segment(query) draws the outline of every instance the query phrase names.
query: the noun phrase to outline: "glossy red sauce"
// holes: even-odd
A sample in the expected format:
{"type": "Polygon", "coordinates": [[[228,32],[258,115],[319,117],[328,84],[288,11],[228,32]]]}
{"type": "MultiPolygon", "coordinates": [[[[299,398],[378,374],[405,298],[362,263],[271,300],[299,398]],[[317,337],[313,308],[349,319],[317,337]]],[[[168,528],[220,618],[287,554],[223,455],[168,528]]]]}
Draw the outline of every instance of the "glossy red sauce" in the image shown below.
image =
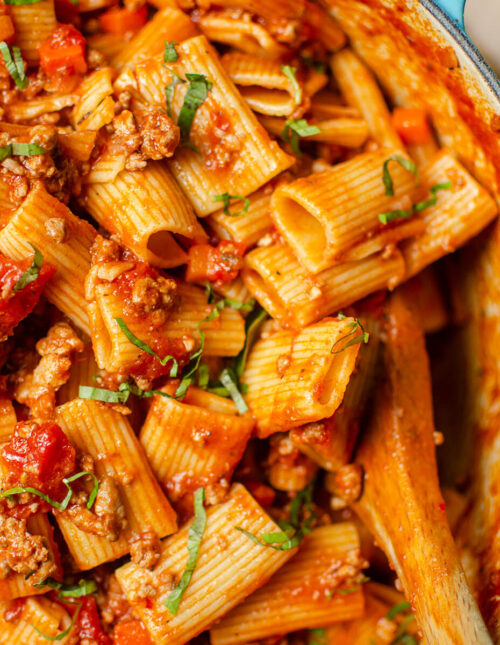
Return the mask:
{"type": "Polygon", "coordinates": [[[8,604],[7,608],[3,611],[3,617],[6,622],[14,623],[20,619],[24,609],[26,600],[25,598],[17,598],[8,604]]]}
{"type": "Polygon", "coordinates": [[[78,642],[83,642],[86,638],[88,642],[93,642],[99,645],[112,645],[112,641],[105,633],[101,625],[95,599],[91,596],[84,596],[86,597],[75,599],[75,602],[81,603],[82,606],[78,616],[77,623],[76,632],[79,638],[78,642]]]}
{"type": "Polygon", "coordinates": [[[37,279],[25,286],[22,290],[14,292],[13,287],[25,271],[31,266],[32,260],[28,258],[18,261],[8,259],[0,255],[0,340],[10,335],[19,322],[32,312],[38,302],[44,287],[57,269],[45,262],[44,262],[37,279]]]}
{"type": "Polygon", "coordinates": [[[22,481],[22,485],[33,487],[60,501],[67,490],[61,480],[76,471],[75,450],[60,427],[54,421],[40,424],[28,423],[17,423],[10,441],[2,449],[2,456],[13,476],[22,481]]]}
{"type": "Polygon", "coordinates": [[[42,42],[39,48],[41,68],[48,77],[58,74],[84,74],[87,70],[87,65],[85,57],[86,43],[84,36],[71,24],[60,24],[47,39],[42,42]]]}
{"type": "Polygon", "coordinates": [[[188,265],[185,279],[189,282],[202,282],[206,280],[220,284],[224,284],[232,281],[238,276],[241,260],[245,252],[245,245],[241,243],[235,242],[228,240],[221,240],[216,247],[205,244],[194,245],[189,249],[188,258],[188,265]]]}
{"type": "MultiPolygon", "coordinates": [[[[147,318],[148,314],[140,314],[136,306],[132,301],[133,286],[141,279],[147,277],[155,279],[160,275],[158,271],[146,263],[138,261],[133,268],[119,275],[113,282],[113,290],[124,302],[124,312],[126,317],[139,320],[142,316],[147,318]]],[[[170,360],[164,366],[156,357],[142,351],[138,358],[129,370],[129,374],[133,376],[141,376],[150,380],[169,374],[173,364],[170,360]]],[[[188,354],[185,346],[181,339],[169,339],[158,334],[157,338],[149,339],[147,343],[161,358],[171,355],[181,364],[187,360],[188,354]]],[[[128,260],[125,256],[123,260],[128,260]]]]}

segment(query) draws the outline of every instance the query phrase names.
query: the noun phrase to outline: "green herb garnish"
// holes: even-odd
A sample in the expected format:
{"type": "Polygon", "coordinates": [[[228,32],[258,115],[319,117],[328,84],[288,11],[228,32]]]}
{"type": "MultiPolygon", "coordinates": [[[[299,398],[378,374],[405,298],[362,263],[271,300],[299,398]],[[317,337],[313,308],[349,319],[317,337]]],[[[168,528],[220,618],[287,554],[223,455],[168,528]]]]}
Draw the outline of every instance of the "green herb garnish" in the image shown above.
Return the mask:
{"type": "Polygon", "coordinates": [[[206,512],[203,505],[205,497],[205,492],[204,488],[198,488],[194,495],[194,518],[188,532],[187,548],[189,554],[185,569],[178,584],[170,594],[165,602],[165,606],[172,615],[177,615],[179,605],[186,590],[191,580],[197,564],[200,546],[206,528],[207,522],[206,512]]]}
{"type": "Polygon", "coordinates": [[[282,532],[263,533],[257,536],[238,526],[233,527],[242,533],[256,544],[278,550],[288,550],[296,547],[300,545],[304,537],[312,531],[312,524],[316,517],[312,505],[312,494],[314,481],[311,481],[306,487],[297,493],[290,505],[290,516],[289,520],[280,520],[277,522],[282,532]],[[306,520],[301,523],[301,515],[305,508],[308,514],[306,520]]]}
{"type": "Polygon", "coordinates": [[[186,73],[186,78],[189,82],[187,90],[185,94],[183,104],[179,114],[177,123],[180,129],[181,138],[184,143],[189,141],[190,130],[197,110],[207,98],[208,92],[212,89],[213,85],[212,81],[208,80],[206,76],[202,74],[186,73]]]}
{"type": "Polygon", "coordinates": [[[161,365],[165,366],[170,360],[173,363],[170,371],[169,376],[173,378],[177,377],[178,371],[178,361],[172,355],[168,355],[162,358],[148,345],[143,341],[141,340],[131,332],[124,321],[121,317],[116,317],[115,320],[123,333],[131,343],[146,353],[158,359],[161,365]]]}
{"type": "MultiPolygon", "coordinates": [[[[359,343],[367,344],[369,340],[369,333],[364,328],[361,322],[358,318],[354,318],[353,322],[347,325],[352,330],[339,339],[332,345],[331,352],[333,354],[341,353],[342,352],[349,347],[359,343]],[[341,349],[333,351],[337,344],[355,334],[358,330],[362,330],[360,334],[346,343],[341,349]]],[[[344,321],[347,317],[341,312],[337,314],[337,317],[344,321]]]]}
{"type": "Polygon", "coordinates": [[[386,225],[398,219],[408,219],[412,217],[413,213],[412,211],[401,209],[395,209],[397,210],[388,211],[378,214],[378,218],[380,222],[384,225],[386,225]]]}
{"type": "Polygon", "coordinates": [[[86,471],[82,471],[67,478],[62,479],[62,482],[68,490],[66,495],[62,502],[57,502],[41,491],[32,487],[23,487],[19,486],[0,492],[0,498],[9,497],[19,494],[26,493],[30,493],[39,497],[58,510],[63,511],[67,509],[73,493],[70,483],[84,476],[89,476],[93,478],[94,484],[93,488],[86,505],[89,510],[91,509],[97,495],[99,487],[99,483],[97,477],[93,473],[86,471]]]}
{"type": "Polygon", "coordinates": [[[250,205],[250,201],[249,198],[237,195],[231,195],[226,192],[222,194],[214,196],[214,201],[218,202],[222,201],[224,205],[223,211],[225,215],[229,216],[234,217],[247,213],[250,205]],[[229,210],[230,200],[239,200],[244,202],[242,209],[236,212],[231,213],[229,210]]]}
{"type": "Polygon", "coordinates": [[[326,645],[327,642],[326,631],[324,628],[315,628],[309,630],[308,639],[308,645],[326,645]]]}
{"type": "Polygon", "coordinates": [[[420,212],[437,204],[437,193],[442,190],[448,190],[453,187],[453,183],[450,181],[447,182],[439,183],[432,186],[430,188],[431,197],[424,201],[419,202],[414,205],[414,211],[420,212]]]}
{"type": "Polygon", "coordinates": [[[179,43],[172,41],[165,41],[164,58],[164,62],[176,62],[178,59],[178,53],[175,47],[179,43]]]}
{"type": "Polygon", "coordinates": [[[61,582],[51,577],[49,577],[37,583],[34,583],[34,587],[38,589],[42,589],[46,587],[59,591],[58,596],[59,600],[65,597],[81,597],[89,595],[97,591],[98,587],[94,580],[80,580],[78,584],[70,585],[61,582]]]}
{"type": "Polygon", "coordinates": [[[382,177],[385,188],[385,196],[394,196],[394,188],[393,181],[388,168],[389,163],[392,161],[399,163],[405,170],[415,175],[417,184],[419,180],[419,173],[417,165],[412,161],[400,155],[394,155],[385,160],[383,167],[383,175],[382,177]]]}
{"type": "Polygon", "coordinates": [[[294,91],[294,99],[295,105],[299,105],[302,101],[302,89],[296,77],[297,68],[289,65],[282,65],[281,69],[283,73],[290,81],[293,87],[294,91]]]}
{"type": "Polygon", "coordinates": [[[292,150],[297,156],[301,157],[302,153],[300,149],[300,137],[308,137],[320,133],[321,129],[315,125],[311,125],[304,119],[292,120],[288,119],[286,122],[280,136],[285,143],[289,144],[292,150]]]}
{"type": "Polygon", "coordinates": [[[167,112],[168,116],[172,117],[172,103],[175,87],[180,84],[187,82],[180,77],[170,68],[168,68],[172,75],[172,79],[169,85],[165,87],[165,91],[167,112]]]}
{"type": "Polygon", "coordinates": [[[16,292],[23,290],[26,286],[37,279],[40,273],[43,263],[43,256],[41,253],[34,245],[30,244],[34,250],[34,255],[33,260],[31,265],[19,278],[16,282],[13,287],[13,291],[16,292]]]}
{"type": "Polygon", "coordinates": [[[75,624],[80,612],[82,607],[82,603],[74,602],[67,600],[62,601],[67,604],[71,604],[77,606],[77,608],[73,616],[70,624],[68,628],[56,636],[52,637],[45,634],[35,626],[31,624],[31,627],[41,636],[45,639],[51,641],[59,641],[64,639],[70,632],[75,624]]]}
{"type": "Polygon", "coordinates": [[[222,372],[220,376],[220,380],[222,384],[227,390],[232,399],[236,405],[237,409],[240,414],[244,414],[248,411],[248,407],[237,385],[236,379],[233,372],[229,368],[225,368],[222,372]]]}
{"type": "MultiPolygon", "coordinates": [[[[6,66],[9,73],[13,79],[18,89],[26,89],[29,81],[25,73],[25,68],[20,49],[17,45],[12,45],[12,54],[6,41],[0,41],[0,51],[3,57],[6,66]]],[[[25,4],[25,2],[20,3],[16,2],[12,2],[12,4],[25,4]]],[[[7,0],[5,4],[11,4],[7,0]]]]}

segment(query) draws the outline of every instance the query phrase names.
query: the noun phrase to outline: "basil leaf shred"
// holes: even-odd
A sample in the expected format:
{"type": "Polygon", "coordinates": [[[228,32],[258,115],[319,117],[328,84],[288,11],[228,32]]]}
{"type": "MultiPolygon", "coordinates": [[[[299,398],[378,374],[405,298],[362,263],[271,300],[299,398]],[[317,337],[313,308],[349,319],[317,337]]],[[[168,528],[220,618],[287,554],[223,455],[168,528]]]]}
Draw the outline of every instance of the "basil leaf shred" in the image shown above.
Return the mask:
{"type": "Polygon", "coordinates": [[[299,105],[302,101],[302,95],[303,97],[302,89],[296,77],[297,68],[293,66],[287,65],[282,65],[281,69],[283,73],[290,81],[294,90],[294,99],[295,105],[299,105]]]}
{"type": "Polygon", "coordinates": [[[15,45],[12,46],[12,54],[6,41],[0,41],[0,51],[8,71],[15,83],[18,89],[22,90],[27,88],[29,82],[25,72],[24,62],[22,58],[21,51],[19,47],[15,45]]]}
{"type": "Polygon", "coordinates": [[[250,199],[246,197],[238,195],[231,195],[226,192],[222,194],[214,196],[214,201],[218,202],[222,201],[224,205],[223,211],[226,216],[235,217],[247,213],[250,206],[250,199]],[[236,212],[229,212],[230,200],[239,200],[244,202],[242,209],[236,212]]]}
{"type": "Polygon", "coordinates": [[[396,162],[409,172],[415,175],[417,185],[419,181],[419,175],[418,166],[412,161],[400,155],[393,155],[384,161],[382,178],[385,189],[385,196],[394,196],[394,188],[393,181],[388,168],[390,162],[396,162]]]}
{"type": "Polygon", "coordinates": [[[22,291],[26,286],[37,279],[40,273],[41,269],[43,265],[43,255],[34,245],[30,244],[34,250],[34,255],[33,260],[31,265],[19,278],[16,282],[13,287],[14,292],[22,291]]]}
{"type": "Polygon", "coordinates": [[[180,129],[181,139],[184,143],[189,141],[190,132],[196,112],[206,99],[209,91],[212,89],[213,85],[212,81],[208,80],[206,76],[202,74],[186,73],[186,78],[189,83],[179,115],[177,123],[180,129]]]}
{"type": "Polygon", "coordinates": [[[198,488],[194,495],[194,518],[188,532],[187,546],[188,552],[188,559],[183,573],[177,585],[165,601],[165,606],[172,615],[177,615],[178,609],[183,596],[191,580],[197,564],[200,546],[206,528],[207,522],[206,512],[203,504],[205,499],[205,488],[198,488]]]}

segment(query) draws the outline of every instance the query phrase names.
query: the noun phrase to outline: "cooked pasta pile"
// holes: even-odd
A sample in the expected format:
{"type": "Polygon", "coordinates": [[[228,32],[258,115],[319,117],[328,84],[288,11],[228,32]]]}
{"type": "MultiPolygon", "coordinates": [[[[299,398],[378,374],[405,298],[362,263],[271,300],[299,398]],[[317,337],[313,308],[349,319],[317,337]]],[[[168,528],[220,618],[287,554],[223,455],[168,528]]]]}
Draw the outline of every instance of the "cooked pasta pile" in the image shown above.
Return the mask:
{"type": "Polygon", "coordinates": [[[0,643],[38,645],[52,640],[68,645],[181,645],[195,639],[215,645],[264,644],[369,645],[491,642],[474,599],[479,594],[484,611],[497,587],[469,589],[453,538],[467,502],[462,493],[447,491],[449,524],[437,474],[434,445],[442,440],[433,423],[430,373],[424,334],[443,330],[452,320],[433,264],[471,239],[494,219],[499,209],[491,194],[447,147],[440,147],[425,109],[401,98],[397,107],[386,101],[372,72],[344,34],[342,14],[309,0],[177,0],[123,0],[3,0],[0,19],[0,643]]]}

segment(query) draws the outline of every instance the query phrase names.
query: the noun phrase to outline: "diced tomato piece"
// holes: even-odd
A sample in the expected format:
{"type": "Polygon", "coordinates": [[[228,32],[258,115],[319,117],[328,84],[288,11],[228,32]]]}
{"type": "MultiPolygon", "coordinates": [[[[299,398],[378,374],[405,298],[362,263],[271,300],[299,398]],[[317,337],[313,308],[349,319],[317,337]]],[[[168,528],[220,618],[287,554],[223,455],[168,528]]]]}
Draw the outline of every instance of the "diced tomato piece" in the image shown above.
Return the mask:
{"type": "Polygon", "coordinates": [[[44,262],[37,279],[28,284],[21,291],[13,291],[13,287],[24,272],[30,267],[32,260],[28,258],[18,261],[13,261],[0,255],[0,342],[12,333],[17,324],[33,311],[38,302],[45,285],[55,272],[54,267],[44,262]]]}
{"type": "MultiPolygon", "coordinates": [[[[98,645],[112,645],[111,639],[104,631],[101,625],[95,599],[91,596],[87,596],[70,600],[82,605],[77,619],[75,632],[77,633],[79,638],[78,642],[86,642],[95,643],[98,645]]],[[[64,608],[69,608],[66,603],[64,608]]]]}
{"type": "Polygon", "coordinates": [[[264,507],[270,507],[274,501],[276,493],[271,487],[263,483],[256,480],[245,480],[244,484],[248,490],[260,505],[264,507]]]}
{"type": "Polygon", "coordinates": [[[115,7],[109,10],[99,16],[99,20],[101,27],[104,31],[118,35],[122,35],[128,32],[139,30],[147,21],[147,7],[144,5],[136,9],[120,8],[115,7]]]}
{"type": "Polygon", "coordinates": [[[16,425],[10,441],[2,449],[2,456],[11,471],[15,474],[23,477],[23,485],[34,487],[51,496],[64,494],[65,488],[61,480],[75,471],[75,450],[60,427],[55,422],[48,422],[40,424],[33,422],[23,422],[16,425]]]}
{"type": "Polygon", "coordinates": [[[127,622],[122,622],[115,626],[113,634],[114,638],[114,645],[152,645],[153,643],[141,620],[132,620],[127,622]]]}
{"type": "Polygon", "coordinates": [[[429,142],[432,136],[431,132],[425,111],[417,108],[397,108],[393,110],[392,118],[392,122],[395,129],[405,144],[414,145],[422,145],[429,142]]]}
{"type": "Polygon", "coordinates": [[[233,280],[237,277],[239,271],[242,266],[242,258],[245,252],[245,245],[241,243],[225,240],[221,240],[216,248],[206,244],[193,245],[189,250],[186,277],[187,282],[202,282],[206,280],[220,284],[224,284],[233,280]]]}
{"type": "Polygon", "coordinates": [[[87,70],[87,64],[85,56],[86,41],[83,35],[71,24],[60,24],[52,33],[48,38],[43,41],[39,47],[40,61],[41,68],[49,77],[59,74],[84,74],[87,70]]]}
{"type": "MultiPolygon", "coordinates": [[[[142,377],[151,380],[169,374],[173,365],[173,361],[169,361],[164,365],[155,357],[145,352],[141,352],[138,358],[128,370],[130,375],[138,377],[142,377]]],[[[170,355],[176,359],[180,367],[187,362],[188,354],[186,347],[182,339],[172,339],[157,337],[149,342],[150,347],[162,358],[170,355]]]]}

